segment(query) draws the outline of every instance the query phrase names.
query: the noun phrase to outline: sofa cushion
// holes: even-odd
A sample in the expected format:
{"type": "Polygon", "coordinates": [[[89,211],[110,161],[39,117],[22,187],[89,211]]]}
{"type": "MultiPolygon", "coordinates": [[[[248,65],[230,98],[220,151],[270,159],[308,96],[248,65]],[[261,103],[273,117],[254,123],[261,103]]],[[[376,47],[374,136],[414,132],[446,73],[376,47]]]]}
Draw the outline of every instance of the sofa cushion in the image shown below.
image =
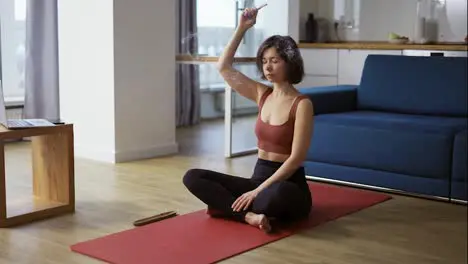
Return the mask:
{"type": "Polygon", "coordinates": [[[454,134],[467,127],[467,118],[451,118],[411,115],[370,111],[353,111],[353,112],[326,114],[315,117],[314,133],[308,155],[308,160],[348,166],[352,166],[431,178],[450,178],[451,160],[454,134]]]}
{"type": "Polygon", "coordinates": [[[299,92],[309,97],[313,103],[314,110],[314,114],[317,115],[325,113],[334,113],[341,112],[352,111],[356,110],[356,105],[357,85],[338,85],[334,86],[327,86],[317,87],[303,88],[299,89],[299,92]]]}
{"type": "Polygon", "coordinates": [[[442,115],[464,117],[468,117],[467,68],[467,57],[427,57],[380,55],[369,55],[365,62],[357,97],[357,108],[361,110],[374,110],[415,114],[442,115]]]}

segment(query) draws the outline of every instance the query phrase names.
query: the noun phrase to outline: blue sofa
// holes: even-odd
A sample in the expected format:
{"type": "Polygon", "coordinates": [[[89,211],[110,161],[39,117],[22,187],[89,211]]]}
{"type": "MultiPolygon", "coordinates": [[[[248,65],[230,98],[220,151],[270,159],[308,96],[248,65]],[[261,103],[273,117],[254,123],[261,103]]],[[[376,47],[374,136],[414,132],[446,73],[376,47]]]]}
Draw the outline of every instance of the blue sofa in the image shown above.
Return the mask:
{"type": "Polygon", "coordinates": [[[323,179],[378,187],[427,196],[453,200],[467,200],[467,125],[468,121],[467,90],[467,58],[457,57],[425,57],[382,55],[370,55],[366,58],[360,85],[343,85],[300,89],[300,92],[309,96],[314,104],[315,122],[311,145],[304,165],[307,175],[323,179]]]}

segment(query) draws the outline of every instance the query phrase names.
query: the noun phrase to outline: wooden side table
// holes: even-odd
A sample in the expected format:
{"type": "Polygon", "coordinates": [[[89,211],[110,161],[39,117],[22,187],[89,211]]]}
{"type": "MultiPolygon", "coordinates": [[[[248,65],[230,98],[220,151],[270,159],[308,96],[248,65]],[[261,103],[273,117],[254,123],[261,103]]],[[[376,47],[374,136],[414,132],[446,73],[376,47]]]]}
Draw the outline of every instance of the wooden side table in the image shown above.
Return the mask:
{"type": "MultiPolygon", "coordinates": [[[[8,227],[32,222],[38,220],[73,212],[75,211],[74,166],[74,142],[73,125],[68,124],[51,127],[30,128],[18,130],[9,130],[0,125],[0,227],[8,227]],[[5,163],[5,142],[9,140],[21,138],[30,138],[32,151],[32,173],[33,171],[32,183],[33,195],[29,194],[25,194],[26,199],[22,199],[18,202],[11,204],[7,203],[7,194],[5,163]]],[[[14,175],[8,175],[8,177],[14,177],[14,175]]]]}

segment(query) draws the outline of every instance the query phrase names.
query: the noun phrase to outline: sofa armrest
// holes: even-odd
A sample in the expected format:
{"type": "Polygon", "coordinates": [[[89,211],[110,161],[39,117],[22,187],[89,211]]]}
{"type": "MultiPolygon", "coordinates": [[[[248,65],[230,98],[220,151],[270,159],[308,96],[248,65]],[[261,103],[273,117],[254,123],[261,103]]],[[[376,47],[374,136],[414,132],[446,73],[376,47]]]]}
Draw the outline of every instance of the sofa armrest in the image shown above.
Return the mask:
{"type": "Polygon", "coordinates": [[[298,89],[300,93],[309,96],[314,106],[314,111],[315,115],[328,113],[332,113],[352,111],[356,109],[357,91],[358,85],[339,85],[335,86],[326,86],[320,87],[304,88],[298,89]]]}

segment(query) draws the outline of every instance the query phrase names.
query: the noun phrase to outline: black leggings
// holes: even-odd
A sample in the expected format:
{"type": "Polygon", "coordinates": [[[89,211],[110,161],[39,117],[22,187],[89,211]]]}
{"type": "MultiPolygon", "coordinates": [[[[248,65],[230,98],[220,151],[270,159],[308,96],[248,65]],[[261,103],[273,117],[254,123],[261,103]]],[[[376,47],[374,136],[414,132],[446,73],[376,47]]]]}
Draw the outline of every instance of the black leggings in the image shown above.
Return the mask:
{"type": "Polygon", "coordinates": [[[214,171],[202,169],[191,169],[187,171],[183,178],[183,182],[190,192],[203,202],[210,208],[222,212],[223,216],[244,222],[245,214],[251,212],[258,214],[264,214],[270,218],[275,218],[280,221],[292,221],[309,216],[312,204],[311,194],[308,187],[305,177],[305,173],[302,167],[295,172],[288,180],[274,183],[269,186],[259,193],[248,210],[235,213],[231,207],[237,198],[243,194],[254,189],[271,176],[280,167],[282,163],[258,159],[253,174],[251,178],[244,178],[225,174],[214,171]]]}

